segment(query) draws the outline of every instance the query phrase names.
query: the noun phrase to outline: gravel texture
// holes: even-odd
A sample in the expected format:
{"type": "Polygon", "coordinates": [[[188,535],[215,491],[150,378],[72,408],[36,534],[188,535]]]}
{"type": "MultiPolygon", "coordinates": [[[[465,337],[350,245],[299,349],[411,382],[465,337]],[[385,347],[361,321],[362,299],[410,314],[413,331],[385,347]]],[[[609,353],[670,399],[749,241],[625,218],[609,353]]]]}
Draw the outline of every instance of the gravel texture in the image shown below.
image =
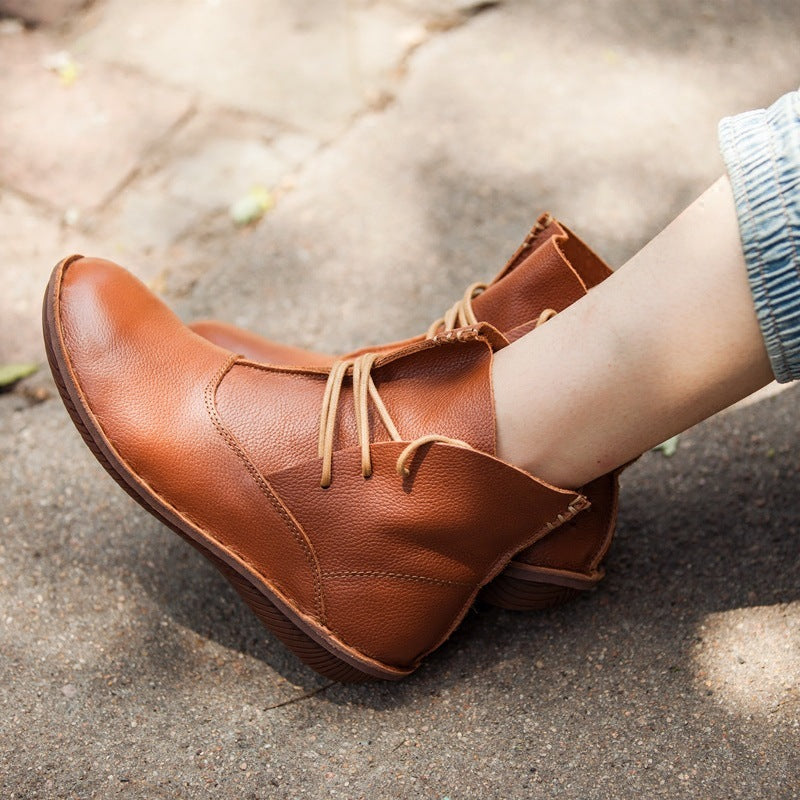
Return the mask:
{"type": "MultiPolygon", "coordinates": [[[[0,99],[0,362],[44,360],[37,316],[51,265],[70,250],[110,257],[133,269],[187,318],[218,316],[301,345],[333,351],[420,331],[458,297],[467,283],[493,275],[543,208],[563,218],[614,264],[620,264],[722,171],[714,127],[721,116],[770,102],[800,80],[797,1],[466,3],[455,0],[304,0],[292,4],[255,0],[46,2],[30,4],[25,25],[13,18],[23,4],[0,1],[0,99]],[[228,209],[254,186],[270,192],[276,205],[256,225],[236,227],[228,209]]],[[[0,798],[324,798],[734,798],[786,800],[800,796],[800,545],[798,388],[734,409],[682,436],[675,456],[648,453],[625,474],[618,536],[600,590],[554,611],[527,615],[479,607],[418,673],[399,685],[338,686],[311,673],[263,629],[221,577],[196,553],[120,492],[79,440],[45,369],[0,398],[0,798]]]]}

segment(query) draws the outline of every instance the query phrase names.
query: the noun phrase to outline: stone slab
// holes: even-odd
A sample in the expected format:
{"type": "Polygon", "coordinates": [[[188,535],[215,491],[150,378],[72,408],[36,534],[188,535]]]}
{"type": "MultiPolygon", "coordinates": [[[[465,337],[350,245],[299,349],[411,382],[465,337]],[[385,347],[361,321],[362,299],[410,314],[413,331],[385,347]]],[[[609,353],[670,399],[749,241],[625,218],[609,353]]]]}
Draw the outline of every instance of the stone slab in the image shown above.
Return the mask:
{"type": "Polygon", "coordinates": [[[63,22],[69,19],[89,4],[92,0],[0,0],[0,16],[6,15],[12,17],[16,17],[30,23],[39,24],[51,24],[63,22]]]}
{"type": "Polygon", "coordinates": [[[69,86],[48,65],[63,61],[63,41],[43,34],[21,31],[0,37],[0,182],[60,210],[93,208],[103,203],[136,169],[147,152],[178,123],[190,107],[188,96],[122,69],[97,62],[73,59],[78,73],[69,86]]]}
{"type": "Polygon", "coordinates": [[[235,226],[229,214],[231,206],[255,188],[262,188],[275,198],[285,189],[287,180],[300,169],[320,145],[318,140],[300,133],[282,132],[260,119],[246,118],[209,109],[198,114],[151,159],[144,163],[137,176],[122,194],[90,218],[92,228],[104,231],[116,244],[118,257],[125,259],[157,256],[165,269],[164,256],[175,253],[174,247],[181,241],[193,242],[219,228],[235,236],[235,226]]]}
{"type": "Polygon", "coordinates": [[[78,251],[82,236],[64,226],[56,214],[49,214],[42,209],[0,188],[0,231],[9,232],[0,237],[0,276],[4,288],[0,292],[0,363],[45,362],[41,333],[40,311],[42,299],[49,275],[58,260],[71,252],[78,251]]]}
{"type": "Polygon", "coordinates": [[[107,0],[91,28],[75,43],[76,53],[131,66],[214,100],[219,104],[258,114],[328,139],[343,130],[353,117],[381,99],[394,85],[394,72],[405,51],[408,34],[417,27],[416,16],[400,8],[373,3],[320,0],[287,3],[280,0],[231,0],[212,2],[143,0],[133,5],[125,0],[107,0]],[[177,23],[185,34],[176,48],[174,28],[177,23]]]}
{"type": "Polygon", "coordinates": [[[164,290],[163,261],[150,261],[123,248],[111,230],[106,236],[90,232],[78,217],[73,224],[57,212],[43,207],[0,187],[0,231],[5,232],[0,238],[0,277],[3,289],[0,293],[0,363],[40,363],[46,370],[46,361],[41,332],[41,303],[50,274],[56,263],[66,256],[75,253],[100,256],[127,261],[130,269],[157,291],[164,290]]]}

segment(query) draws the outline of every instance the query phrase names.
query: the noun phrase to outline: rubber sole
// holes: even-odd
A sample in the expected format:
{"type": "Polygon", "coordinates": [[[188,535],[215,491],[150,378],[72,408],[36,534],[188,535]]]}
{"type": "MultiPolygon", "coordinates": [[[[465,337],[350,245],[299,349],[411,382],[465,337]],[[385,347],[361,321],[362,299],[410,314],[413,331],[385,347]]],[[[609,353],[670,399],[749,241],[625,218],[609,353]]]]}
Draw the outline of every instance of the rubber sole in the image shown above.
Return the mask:
{"type": "Polygon", "coordinates": [[[62,263],[54,270],[46,292],[43,305],[43,333],[48,362],[62,400],[74,424],[93,455],[122,489],[157,519],[191,544],[218,569],[266,627],[302,661],[321,675],[340,682],[362,682],[370,680],[399,680],[411,673],[414,669],[397,669],[363,657],[303,616],[265,584],[260,584],[236,562],[211,549],[209,537],[181,520],[155,497],[117,457],[107,443],[104,435],[94,423],[91,415],[80,403],[80,393],[71,378],[57,328],[56,315],[56,283],[60,279],[62,263]]]}
{"type": "Polygon", "coordinates": [[[481,599],[488,604],[509,610],[518,611],[531,611],[542,610],[561,605],[579,596],[584,591],[564,586],[534,581],[525,580],[501,573],[481,591],[481,599]]]}

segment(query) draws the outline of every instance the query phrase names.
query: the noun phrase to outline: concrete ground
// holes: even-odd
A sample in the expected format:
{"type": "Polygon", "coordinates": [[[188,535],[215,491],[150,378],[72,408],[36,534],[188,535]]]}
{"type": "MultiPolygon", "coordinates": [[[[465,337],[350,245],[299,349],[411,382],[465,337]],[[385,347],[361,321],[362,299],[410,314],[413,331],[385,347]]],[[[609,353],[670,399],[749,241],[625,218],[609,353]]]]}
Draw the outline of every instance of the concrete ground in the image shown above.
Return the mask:
{"type": "MultiPolygon", "coordinates": [[[[44,360],[37,311],[49,270],[72,251],[111,257],[140,275],[187,319],[214,315],[296,344],[334,351],[421,331],[475,279],[491,277],[543,208],[564,219],[613,263],[619,265],[722,171],[714,130],[720,116],[767,104],[800,82],[800,10],[796,0],[564,1],[340,0],[0,0],[0,351],[0,363],[44,360]],[[271,206],[259,222],[237,227],[229,211],[245,202],[271,206]]],[[[83,446],[45,368],[0,399],[0,798],[565,798],[800,798],[800,426],[797,389],[734,409],[683,436],[673,458],[649,452],[625,474],[619,532],[598,592],[554,611],[527,615],[480,607],[416,675],[398,685],[339,686],[311,673],[263,629],[209,564],[121,493],[83,446]]]]}

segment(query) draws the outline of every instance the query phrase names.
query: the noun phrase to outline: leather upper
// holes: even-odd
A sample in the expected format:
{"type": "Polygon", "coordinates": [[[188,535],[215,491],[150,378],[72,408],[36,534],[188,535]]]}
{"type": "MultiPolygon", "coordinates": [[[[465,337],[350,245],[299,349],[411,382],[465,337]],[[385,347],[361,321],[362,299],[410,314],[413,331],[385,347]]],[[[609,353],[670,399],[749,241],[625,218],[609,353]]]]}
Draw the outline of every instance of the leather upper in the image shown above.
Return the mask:
{"type": "MultiPolygon", "coordinates": [[[[546,309],[563,310],[611,274],[611,270],[590,248],[561,222],[543,213],[515,252],[485,290],[471,301],[476,317],[501,331],[508,341],[513,341],[533,329],[540,314],[546,309]]],[[[590,509],[515,557],[514,564],[519,567],[540,567],[548,570],[547,578],[552,580],[554,570],[568,575],[567,582],[585,576],[590,587],[600,575],[600,564],[608,549],[613,534],[618,492],[618,472],[597,479],[584,489],[592,504],[590,509]]],[[[330,367],[335,357],[288,346],[221,322],[205,321],[193,323],[191,327],[204,337],[255,362],[278,365],[330,367]]],[[[368,350],[388,352],[423,341],[423,335],[406,340],[358,350],[344,357],[356,356],[368,350]]],[[[224,405],[229,396],[246,391],[243,386],[222,388],[219,401],[224,405]]],[[[250,441],[258,440],[255,421],[239,433],[250,441]]],[[[456,428],[442,419],[442,432],[472,441],[469,435],[459,436],[456,428]]],[[[490,442],[475,440],[480,449],[495,452],[490,442]]],[[[529,570],[525,574],[532,578],[537,577],[535,571],[529,570]]],[[[403,413],[417,414],[421,411],[409,409],[403,413]]],[[[418,429],[425,429],[424,420],[420,419],[418,429]]],[[[293,424],[287,415],[286,427],[293,424]]]]}
{"type": "Polygon", "coordinates": [[[338,413],[331,486],[323,490],[316,442],[322,396],[328,376],[327,368],[269,366],[247,361],[193,333],[137,279],[109,261],[78,258],[66,261],[55,276],[55,319],[70,379],[77,388],[80,404],[111,452],[144,491],[184,521],[198,541],[212,543],[243,569],[265,583],[303,617],[349,648],[390,667],[409,668],[442,642],[467,611],[479,588],[505,567],[513,555],[544,537],[586,505],[582,495],[550,486],[494,457],[494,421],[490,376],[492,353],[506,341],[489,325],[476,326],[387,353],[371,368],[375,385],[403,439],[392,442],[375,414],[369,414],[373,476],[362,477],[353,413],[352,380],[344,377],[338,413]],[[401,478],[394,467],[405,443],[428,433],[466,440],[470,448],[435,443],[422,445],[412,457],[410,476],[401,478]]]}

